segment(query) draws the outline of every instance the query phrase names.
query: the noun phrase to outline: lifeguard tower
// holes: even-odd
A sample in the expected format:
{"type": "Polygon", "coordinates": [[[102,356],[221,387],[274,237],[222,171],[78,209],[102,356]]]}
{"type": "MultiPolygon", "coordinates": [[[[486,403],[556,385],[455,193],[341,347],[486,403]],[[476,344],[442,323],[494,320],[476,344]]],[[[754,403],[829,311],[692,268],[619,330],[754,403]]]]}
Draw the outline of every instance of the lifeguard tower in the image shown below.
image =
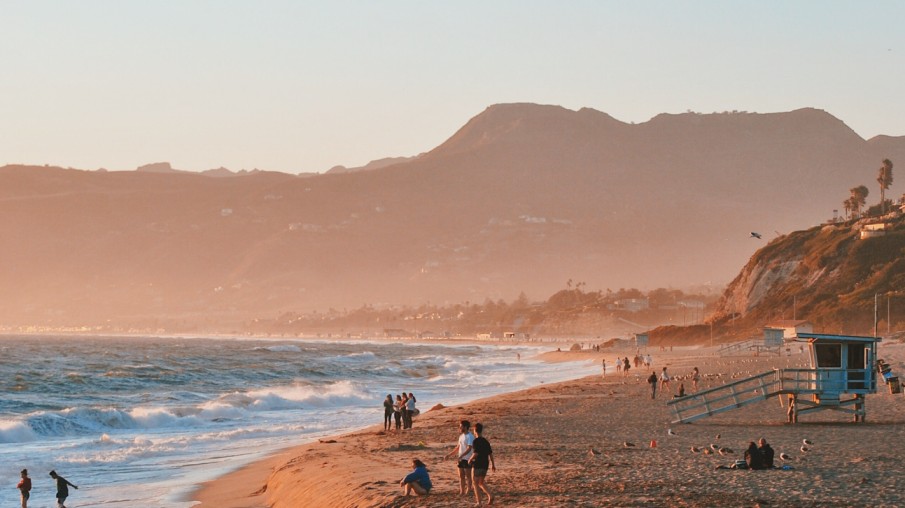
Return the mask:
{"type": "Polygon", "coordinates": [[[639,333],[635,335],[635,346],[639,349],[648,347],[649,343],[649,333],[639,333]]]}
{"type": "Polygon", "coordinates": [[[776,396],[786,395],[789,401],[788,418],[789,423],[797,423],[799,415],[822,410],[833,410],[852,414],[855,422],[864,422],[866,414],[863,396],[877,392],[877,378],[873,367],[876,360],[876,347],[881,338],[871,337],[800,333],[791,341],[808,343],[809,369],[776,369],[710,389],[701,391],[667,402],[673,408],[676,419],[672,423],[685,423],[735,409],[776,396]]]}

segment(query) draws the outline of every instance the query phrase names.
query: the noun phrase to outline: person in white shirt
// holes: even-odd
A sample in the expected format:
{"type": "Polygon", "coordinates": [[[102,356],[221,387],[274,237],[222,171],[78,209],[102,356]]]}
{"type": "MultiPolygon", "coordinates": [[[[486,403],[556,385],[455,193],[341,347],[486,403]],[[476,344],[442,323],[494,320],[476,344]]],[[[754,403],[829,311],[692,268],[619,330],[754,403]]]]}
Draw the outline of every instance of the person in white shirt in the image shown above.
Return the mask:
{"type": "Polygon", "coordinates": [[[660,388],[661,392],[666,393],[666,389],[669,389],[669,384],[670,378],[667,372],[667,368],[663,366],[660,376],[660,388]]]}
{"type": "Polygon", "coordinates": [[[459,425],[460,435],[456,445],[446,456],[447,459],[455,454],[460,482],[460,495],[468,495],[472,490],[472,484],[471,465],[469,462],[473,454],[473,448],[474,436],[470,431],[470,422],[466,420],[462,420],[459,425]]]}

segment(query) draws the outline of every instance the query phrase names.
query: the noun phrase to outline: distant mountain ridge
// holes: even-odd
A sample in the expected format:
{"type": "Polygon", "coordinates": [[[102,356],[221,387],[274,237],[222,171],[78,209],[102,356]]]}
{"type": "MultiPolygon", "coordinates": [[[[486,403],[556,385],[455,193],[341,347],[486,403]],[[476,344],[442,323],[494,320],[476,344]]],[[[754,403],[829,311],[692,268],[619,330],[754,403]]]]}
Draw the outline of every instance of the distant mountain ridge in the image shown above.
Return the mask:
{"type": "MultiPolygon", "coordinates": [[[[7,166],[0,169],[0,290],[6,304],[0,311],[0,324],[90,324],[112,322],[131,325],[218,328],[281,312],[386,304],[514,298],[522,290],[534,298],[546,298],[570,279],[584,281],[589,288],[660,287],[729,280],[760,244],[747,233],[760,230],[767,237],[825,221],[840,207],[850,188],[863,183],[872,189],[881,159],[905,160],[905,138],[878,137],[866,142],[833,115],[811,108],[784,113],[752,113],[660,115],[642,124],[627,124],[594,109],[569,110],[556,106],[505,104],[488,107],[439,146],[413,159],[391,160],[377,169],[298,176],[272,172],[250,172],[241,178],[221,178],[173,171],[89,172],[39,167],[7,166]]],[[[900,179],[886,195],[901,195],[900,179]]]]}

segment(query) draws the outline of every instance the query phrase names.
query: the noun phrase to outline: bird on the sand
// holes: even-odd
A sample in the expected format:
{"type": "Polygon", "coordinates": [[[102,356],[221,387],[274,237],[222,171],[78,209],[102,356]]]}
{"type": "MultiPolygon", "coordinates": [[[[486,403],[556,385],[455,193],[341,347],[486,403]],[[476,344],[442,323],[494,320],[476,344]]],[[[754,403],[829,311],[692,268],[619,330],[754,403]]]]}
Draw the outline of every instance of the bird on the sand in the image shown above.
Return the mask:
{"type": "Polygon", "coordinates": [[[729,455],[733,453],[733,450],[725,447],[719,450],[719,454],[722,455],[729,455]]]}
{"type": "Polygon", "coordinates": [[[800,447],[800,451],[804,453],[807,453],[809,450],[810,449],[805,446],[804,445],[800,447]]]}
{"type": "Polygon", "coordinates": [[[555,409],[555,414],[560,415],[563,413],[558,409],[555,409]]]}
{"type": "Polygon", "coordinates": [[[694,453],[700,453],[701,451],[701,449],[697,447],[693,446],[691,446],[690,450],[694,453]]]}
{"type": "Polygon", "coordinates": [[[590,447],[588,453],[589,456],[593,456],[592,457],[600,454],[600,452],[596,450],[592,447],[590,447]]]}
{"type": "Polygon", "coordinates": [[[811,445],[814,443],[808,439],[806,438],[802,440],[802,441],[804,445],[811,445]]]}
{"type": "Polygon", "coordinates": [[[705,448],[704,450],[703,448],[703,453],[706,455],[712,455],[714,452],[710,449],[705,448]]]}
{"type": "Polygon", "coordinates": [[[719,440],[721,438],[721,434],[718,433],[715,437],[715,439],[719,440]]]}
{"type": "Polygon", "coordinates": [[[627,448],[635,447],[636,446],[634,443],[628,442],[627,441],[623,443],[624,447],[627,448]]]}
{"type": "Polygon", "coordinates": [[[779,457],[780,457],[780,459],[784,461],[788,461],[792,460],[792,457],[789,455],[785,453],[781,453],[779,457]]]}
{"type": "Polygon", "coordinates": [[[674,436],[678,434],[675,432],[670,428],[669,430],[668,428],[668,434],[672,436],[674,436]]]}
{"type": "Polygon", "coordinates": [[[710,448],[714,451],[717,451],[721,448],[718,445],[714,444],[710,444],[710,448]]]}

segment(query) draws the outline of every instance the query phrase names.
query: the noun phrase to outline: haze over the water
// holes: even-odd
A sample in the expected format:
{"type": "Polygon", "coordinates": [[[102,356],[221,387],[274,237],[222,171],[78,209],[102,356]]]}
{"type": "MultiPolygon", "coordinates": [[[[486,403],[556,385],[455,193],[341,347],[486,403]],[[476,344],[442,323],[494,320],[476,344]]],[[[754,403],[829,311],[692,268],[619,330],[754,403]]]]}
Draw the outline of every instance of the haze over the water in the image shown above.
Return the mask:
{"type": "Polygon", "coordinates": [[[464,1],[445,3],[408,1],[244,2],[219,0],[190,2],[45,1],[4,3],[0,39],[0,115],[0,162],[124,170],[155,161],[168,161],[179,169],[202,170],[223,166],[234,170],[258,168],[288,172],[322,172],[337,164],[354,167],[382,157],[414,155],[437,146],[467,120],[492,103],[531,102],[596,108],[624,121],[643,122],[661,112],[744,110],[762,112],[786,111],[808,106],[828,110],[864,137],[905,134],[905,106],[900,93],[905,77],[905,31],[901,30],[905,4],[898,2],[584,2],[464,1]]]}

